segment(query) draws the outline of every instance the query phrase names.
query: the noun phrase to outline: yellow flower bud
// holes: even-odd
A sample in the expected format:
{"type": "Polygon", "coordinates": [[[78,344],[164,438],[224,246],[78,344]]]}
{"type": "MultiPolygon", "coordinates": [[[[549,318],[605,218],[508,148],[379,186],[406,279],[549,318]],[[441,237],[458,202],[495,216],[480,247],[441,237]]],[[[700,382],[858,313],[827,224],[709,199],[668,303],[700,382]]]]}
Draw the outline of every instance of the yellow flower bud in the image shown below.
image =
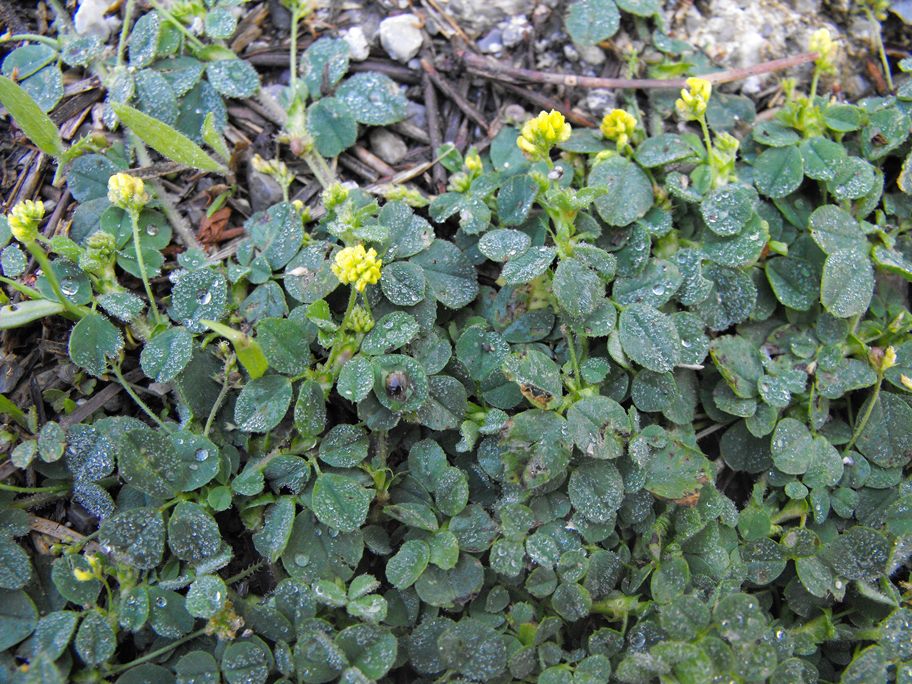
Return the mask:
{"type": "Polygon", "coordinates": [[[675,104],[677,110],[684,120],[700,120],[705,113],[712,91],[712,84],[707,79],[692,77],[687,79],[685,83],[686,87],[680,91],[680,97],[675,104]]]}
{"type": "Polygon", "coordinates": [[[912,391],[912,379],[904,374],[900,374],[900,380],[903,386],[908,390],[912,391]]]}
{"type": "Polygon", "coordinates": [[[897,357],[895,349],[893,346],[888,346],[884,352],[883,359],[881,365],[881,369],[885,371],[892,367],[896,365],[897,357]]]}
{"type": "Polygon", "coordinates": [[[142,179],[126,173],[117,173],[109,178],[108,185],[108,199],[116,206],[127,211],[138,211],[149,202],[149,197],[144,188],[144,183],[142,179]]]}
{"type": "Polygon", "coordinates": [[[483,163],[478,153],[474,148],[467,153],[465,160],[465,168],[473,175],[480,174],[483,170],[483,163]]]}
{"type": "Polygon", "coordinates": [[[8,218],[9,227],[14,237],[21,242],[25,243],[34,241],[38,234],[38,226],[45,214],[44,202],[38,201],[26,200],[15,204],[8,218]]]}
{"type": "Polygon", "coordinates": [[[322,200],[327,212],[341,205],[348,199],[349,191],[345,186],[337,182],[328,187],[322,194],[322,200]]]}
{"type": "Polygon", "coordinates": [[[517,140],[517,144],[527,157],[534,161],[547,158],[551,148],[558,143],[564,142],[569,138],[572,131],[570,124],[566,122],[564,116],[556,110],[552,110],[550,113],[542,111],[538,116],[526,122],[522,129],[520,136],[517,140]]]}
{"type": "Polygon", "coordinates": [[[366,334],[373,328],[375,323],[371,313],[359,305],[356,305],[352,311],[349,319],[351,328],[354,332],[366,334]]]}
{"type": "Polygon", "coordinates": [[[814,32],[809,39],[808,46],[809,51],[817,53],[817,57],[815,60],[816,67],[823,73],[835,73],[835,61],[838,51],[838,45],[832,38],[828,28],[821,28],[814,32]]]}
{"type": "Polygon", "coordinates": [[[354,284],[357,291],[363,292],[368,284],[374,284],[378,282],[381,276],[382,259],[378,258],[376,250],[372,248],[365,250],[364,245],[360,244],[354,247],[346,247],[338,252],[331,267],[333,272],[342,284],[354,284]]]}
{"type": "Polygon", "coordinates": [[[630,138],[636,130],[637,123],[636,118],[626,111],[622,109],[613,109],[604,116],[601,124],[600,129],[604,137],[608,140],[616,141],[619,148],[629,144],[630,138]]]}

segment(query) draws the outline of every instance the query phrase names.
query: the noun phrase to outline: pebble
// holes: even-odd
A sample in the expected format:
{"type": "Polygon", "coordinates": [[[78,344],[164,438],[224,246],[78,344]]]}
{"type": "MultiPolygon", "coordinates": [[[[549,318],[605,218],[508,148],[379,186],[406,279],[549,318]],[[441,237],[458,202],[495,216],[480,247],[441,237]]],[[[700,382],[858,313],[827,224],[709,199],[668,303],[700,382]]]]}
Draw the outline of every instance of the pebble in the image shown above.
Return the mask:
{"type": "Polygon", "coordinates": [[[403,14],[385,19],[380,23],[379,32],[381,44],[390,57],[402,63],[406,63],[417,55],[423,43],[423,36],[420,26],[420,21],[414,14],[403,14]]]}
{"type": "Polygon", "coordinates": [[[254,212],[266,209],[283,199],[283,193],[280,184],[272,177],[256,171],[248,164],[247,175],[251,208],[254,212]]]}
{"type": "Polygon", "coordinates": [[[360,26],[355,26],[341,33],[341,38],[348,44],[351,60],[359,62],[365,60],[369,55],[370,49],[369,44],[363,30],[360,26]]]}
{"type": "Polygon", "coordinates": [[[578,46],[577,50],[581,59],[588,64],[597,66],[602,64],[607,60],[604,51],[599,47],[595,45],[589,46],[578,46]]]}
{"type": "Polygon", "coordinates": [[[500,29],[494,28],[484,36],[476,42],[477,47],[484,53],[495,54],[502,52],[504,46],[502,33],[500,29]]]}
{"type": "Polygon", "coordinates": [[[397,164],[405,157],[408,152],[408,148],[405,142],[398,136],[383,128],[375,128],[370,135],[370,139],[372,151],[382,160],[391,165],[397,164]]]}
{"type": "Polygon", "coordinates": [[[532,27],[528,19],[525,15],[517,15],[510,18],[501,24],[502,28],[503,43],[506,48],[514,47],[522,43],[531,32],[532,27]]]}
{"type": "Polygon", "coordinates": [[[79,35],[94,34],[105,42],[111,34],[119,25],[120,21],[112,17],[106,17],[106,13],[111,3],[107,0],[83,0],[74,17],[74,28],[79,35]]]}

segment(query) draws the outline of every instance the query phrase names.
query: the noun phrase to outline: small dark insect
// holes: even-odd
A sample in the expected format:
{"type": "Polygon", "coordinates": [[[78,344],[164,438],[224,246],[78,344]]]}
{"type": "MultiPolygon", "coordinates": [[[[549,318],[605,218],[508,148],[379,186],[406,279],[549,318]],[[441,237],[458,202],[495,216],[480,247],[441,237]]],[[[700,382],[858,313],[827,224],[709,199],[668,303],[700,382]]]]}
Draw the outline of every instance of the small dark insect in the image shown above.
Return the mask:
{"type": "Polygon", "coordinates": [[[389,397],[395,400],[401,400],[405,398],[409,382],[407,377],[402,371],[396,371],[389,374],[386,379],[386,390],[389,397]]]}

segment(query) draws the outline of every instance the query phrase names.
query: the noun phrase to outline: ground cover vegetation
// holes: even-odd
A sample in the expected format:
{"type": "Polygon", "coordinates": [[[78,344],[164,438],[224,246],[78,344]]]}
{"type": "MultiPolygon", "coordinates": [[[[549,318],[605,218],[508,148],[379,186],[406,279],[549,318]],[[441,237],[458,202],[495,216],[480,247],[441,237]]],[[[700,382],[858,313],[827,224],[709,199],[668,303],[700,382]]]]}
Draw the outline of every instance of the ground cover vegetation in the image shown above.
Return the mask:
{"type": "Polygon", "coordinates": [[[368,129],[403,121],[409,100],[388,74],[350,70],[349,45],[329,32],[299,51],[298,31],[314,8],[291,0],[290,79],[267,94],[256,67],[226,46],[238,27],[234,0],[193,0],[165,5],[125,1],[123,31],[110,44],[73,33],[60,15],[57,34],[4,37],[0,100],[27,143],[54,160],[54,183],[74,198],[66,230],[42,231],[49,214],[40,198],[20,201],[0,221],[3,298],[0,328],[33,340],[51,325],[66,338],[70,386],[44,395],[53,415],[0,395],[4,451],[0,489],[0,682],[414,682],[875,682],[912,680],[912,614],[907,566],[912,549],[912,344],[907,282],[912,279],[912,60],[883,64],[894,92],[848,104],[822,89],[840,47],[825,29],[813,34],[811,85],[785,80],[781,108],[758,121],[752,100],[717,90],[708,64],[682,59],[688,47],[665,36],[649,0],[578,0],[566,10],[566,30],[580,46],[606,40],[626,21],[653,28],[663,76],[689,76],[681,88],[628,94],[594,129],[575,125],[555,109],[500,129],[484,146],[434,150],[449,177],[435,196],[403,182],[364,188],[338,182],[335,160],[368,129]],[[280,122],[278,154],[253,166],[278,184],[283,199],[245,218],[242,239],[222,258],[202,250],[152,169],[214,178],[209,217],[244,188],[226,126],[229,103],[253,97],[280,122]],[[64,70],[97,76],[105,95],[103,126],[67,143],[49,113],[64,95],[64,70]],[[299,160],[323,189],[310,203],[292,199],[299,160]],[[91,402],[105,387],[130,398],[117,413],[91,402]],[[60,525],[81,510],[84,532],[60,525]]]}

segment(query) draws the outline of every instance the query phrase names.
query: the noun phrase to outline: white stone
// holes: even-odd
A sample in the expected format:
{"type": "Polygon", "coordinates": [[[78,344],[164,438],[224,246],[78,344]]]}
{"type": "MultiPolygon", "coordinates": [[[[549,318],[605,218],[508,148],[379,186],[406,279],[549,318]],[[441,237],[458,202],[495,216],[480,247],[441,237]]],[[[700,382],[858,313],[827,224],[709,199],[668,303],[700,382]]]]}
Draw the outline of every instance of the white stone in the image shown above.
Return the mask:
{"type": "Polygon", "coordinates": [[[351,58],[354,61],[362,61],[368,58],[370,49],[369,45],[362,28],[359,26],[355,26],[341,33],[342,39],[348,44],[351,58]]]}
{"type": "Polygon", "coordinates": [[[114,30],[119,26],[120,22],[118,18],[105,16],[106,11],[111,4],[109,0],[82,0],[74,17],[74,26],[77,33],[81,35],[95,34],[102,40],[106,41],[114,30]]]}
{"type": "Polygon", "coordinates": [[[408,148],[406,144],[400,137],[389,131],[383,128],[375,128],[370,135],[371,146],[374,153],[381,159],[387,163],[393,165],[397,164],[405,157],[408,152],[408,148]]]}
{"type": "MultiPolygon", "coordinates": [[[[710,0],[702,7],[702,12],[693,4],[686,15],[677,17],[672,35],[690,42],[705,51],[710,58],[727,68],[745,68],[770,60],[786,57],[805,51],[810,34],[818,28],[827,27],[835,37],[839,37],[839,31],[819,16],[817,3],[812,0],[802,0],[798,2],[785,2],[781,0],[710,0]]],[[[744,94],[753,94],[775,83],[782,74],[766,74],[748,80],[741,85],[744,94]]],[[[810,73],[809,66],[789,71],[788,76],[807,77],[810,73]]]]}
{"type": "Polygon", "coordinates": [[[423,43],[423,37],[420,20],[414,14],[403,14],[385,19],[380,23],[379,33],[382,46],[393,59],[405,63],[417,55],[423,43]]]}
{"type": "Polygon", "coordinates": [[[477,36],[491,29],[499,22],[509,17],[527,12],[532,8],[533,4],[527,0],[447,0],[442,6],[447,13],[454,17],[462,28],[468,32],[477,36]]]}

